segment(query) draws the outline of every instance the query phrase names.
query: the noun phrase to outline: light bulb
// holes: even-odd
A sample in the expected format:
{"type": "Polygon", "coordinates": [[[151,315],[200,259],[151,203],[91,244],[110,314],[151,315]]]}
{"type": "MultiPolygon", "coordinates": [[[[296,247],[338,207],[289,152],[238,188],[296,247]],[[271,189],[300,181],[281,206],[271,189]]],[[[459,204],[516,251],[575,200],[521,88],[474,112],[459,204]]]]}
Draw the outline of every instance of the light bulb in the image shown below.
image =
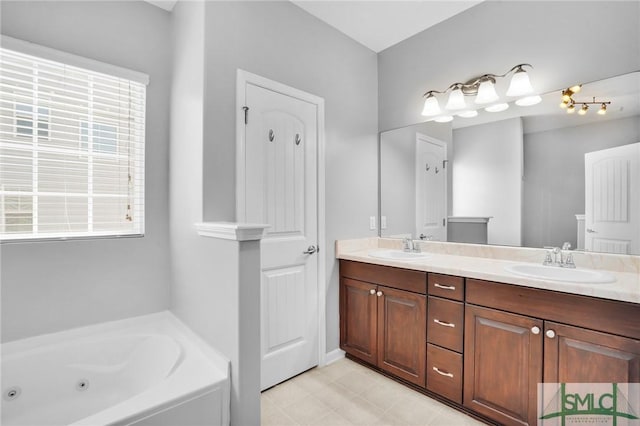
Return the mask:
{"type": "Polygon", "coordinates": [[[564,101],[562,102],[561,102],[559,106],[564,109],[568,107],[569,103],[564,101]]]}
{"type": "Polygon", "coordinates": [[[434,122],[443,123],[449,122],[453,120],[453,116],[446,115],[435,118],[434,122]]]}
{"type": "Polygon", "coordinates": [[[485,111],[490,112],[500,112],[505,110],[509,108],[509,104],[507,103],[497,103],[499,104],[492,105],[488,107],[485,108],[485,111]]]}
{"type": "Polygon", "coordinates": [[[472,118],[477,116],[478,114],[479,113],[475,110],[467,110],[469,111],[464,111],[457,114],[459,116],[465,118],[472,118]]]}
{"type": "Polygon", "coordinates": [[[567,113],[571,114],[575,112],[575,108],[574,104],[570,104],[567,108],[567,113]]]}
{"type": "Polygon", "coordinates": [[[505,95],[512,97],[516,97],[523,96],[528,94],[533,93],[534,90],[530,82],[529,77],[526,71],[520,67],[513,75],[508,89],[505,95]]]}
{"type": "Polygon", "coordinates": [[[521,106],[530,106],[535,105],[541,102],[542,98],[541,97],[537,95],[532,95],[534,96],[530,96],[519,99],[515,101],[516,105],[521,106]]]}
{"type": "Polygon", "coordinates": [[[568,89],[574,94],[580,92],[581,88],[582,85],[573,85],[575,86],[572,86],[568,89]]]}
{"type": "Polygon", "coordinates": [[[606,104],[604,103],[603,103],[600,108],[598,112],[599,115],[605,115],[607,110],[606,104]]]}
{"type": "Polygon", "coordinates": [[[578,111],[578,114],[581,115],[585,115],[587,113],[588,109],[589,108],[587,104],[583,104],[582,108],[578,111]]]}
{"type": "Polygon", "coordinates": [[[449,110],[458,110],[466,108],[466,103],[464,99],[464,95],[460,87],[458,86],[454,89],[453,89],[449,96],[448,101],[445,108],[449,110]]]}
{"type": "Polygon", "coordinates": [[[437,115],[441,112],[437,98],[431,93],[429,93],[426,98],[424,103],[424,107],[422,113],[423,116],[432,116],[437,115]]]}
{"type": "Polygon", "coordinates": [[[475,101],[476,104],[486,104],[494,102],[499,99],[497,94],[493,82],[488,78],[480,83],[475,101]]]}

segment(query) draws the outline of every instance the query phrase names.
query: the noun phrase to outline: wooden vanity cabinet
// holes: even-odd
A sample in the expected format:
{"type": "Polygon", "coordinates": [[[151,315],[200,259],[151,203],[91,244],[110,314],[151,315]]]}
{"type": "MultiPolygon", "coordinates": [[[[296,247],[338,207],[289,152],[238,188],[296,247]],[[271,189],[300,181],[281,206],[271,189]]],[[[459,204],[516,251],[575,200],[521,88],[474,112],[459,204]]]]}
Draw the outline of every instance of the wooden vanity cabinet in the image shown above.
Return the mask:
{"type": "Polygon", "coordinates": [[[340,260],[340,300],[341,348],[349,354],[383,370],[454,402],[457,407],[504,425],[537,425],[537,383],[640,383],[640,304],[433,273],[340,260]]]}
{"type": "Polygon", "coordinates": [[[356,262],[340,260],[340,318],[341,329],[340,346],[347,353],[398,377],[423,387],[425,386],[426,331],[426,273],[422,272],[356,262]]]}
{"type": "Polygon", "coordinates": [[[537,383],[640,382],[640,305],[504,284],[467,279],[465,315],[464,382],[464,406],[505,425],[537,425],[537,383]]]}

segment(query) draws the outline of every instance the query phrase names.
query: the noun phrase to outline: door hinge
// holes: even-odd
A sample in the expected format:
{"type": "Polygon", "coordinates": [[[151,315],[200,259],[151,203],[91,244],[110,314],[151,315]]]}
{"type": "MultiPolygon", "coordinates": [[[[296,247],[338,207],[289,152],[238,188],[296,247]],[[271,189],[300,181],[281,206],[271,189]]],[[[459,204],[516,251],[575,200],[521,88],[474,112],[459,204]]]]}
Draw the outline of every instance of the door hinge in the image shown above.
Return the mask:
{"type": "Polygon", "coordinates": [[[244,121],[245,125],[248,124],[248,115],[249,107],[247,106],[243,106],[244,114],[244,121]]]}
{"type": "Polygon", "coordinates": [[[446,164],[447,164],[449,160],[443,160],[442,163],[443,170],[444,169],[446,168],[446,164]]]}
{"type": "Polygon", "coordinates": [[[446,220],[444,217],[442,220],[442,226],[444,227],[446,224],[446,220]]]}

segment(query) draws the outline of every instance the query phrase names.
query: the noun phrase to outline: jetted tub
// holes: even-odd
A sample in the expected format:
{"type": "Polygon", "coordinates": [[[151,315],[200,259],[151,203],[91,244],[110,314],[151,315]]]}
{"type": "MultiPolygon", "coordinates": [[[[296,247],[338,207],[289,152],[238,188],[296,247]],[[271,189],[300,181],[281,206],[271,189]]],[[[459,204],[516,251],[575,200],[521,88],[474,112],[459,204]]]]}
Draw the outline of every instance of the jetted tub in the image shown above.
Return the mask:
{"type": "Polygon", "coordinates": [[[228,425],[230,389],[229,380],[229,362],[204,343],[175,317],[169,311],[10,342],[2,345],[1,387],[2,391],[1,425],[5,426],[110,425],[228,425]]]}

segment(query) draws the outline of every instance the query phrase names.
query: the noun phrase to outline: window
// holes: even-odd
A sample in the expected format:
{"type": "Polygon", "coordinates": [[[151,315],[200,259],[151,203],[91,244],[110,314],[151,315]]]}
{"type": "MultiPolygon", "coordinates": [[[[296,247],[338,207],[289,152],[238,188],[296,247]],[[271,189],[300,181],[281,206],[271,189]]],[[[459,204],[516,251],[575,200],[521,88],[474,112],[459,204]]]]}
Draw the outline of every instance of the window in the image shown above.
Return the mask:
{"type": "MultiPolygon", "coordinates": [[[[0,50],[0,238],[5,241],[12,240],[89,237],[123,235],[140,235],[144,233],[144,144],[146,81],[102,72],[105,68],[119,74],[122,69],[56,52],[55,59],[64,58],[70,61],[51,60],[50,49],[42,48],[43,55],[30,55],[19,49],[12,49],[14,40],[7,45],[3,36],[3,46],[0,50]],[[76,62],[89,64],[91,69],[76,66],[76,62]]],[[[138,73],[129,71],[130,75],[138,77],[138,73]]]]}

